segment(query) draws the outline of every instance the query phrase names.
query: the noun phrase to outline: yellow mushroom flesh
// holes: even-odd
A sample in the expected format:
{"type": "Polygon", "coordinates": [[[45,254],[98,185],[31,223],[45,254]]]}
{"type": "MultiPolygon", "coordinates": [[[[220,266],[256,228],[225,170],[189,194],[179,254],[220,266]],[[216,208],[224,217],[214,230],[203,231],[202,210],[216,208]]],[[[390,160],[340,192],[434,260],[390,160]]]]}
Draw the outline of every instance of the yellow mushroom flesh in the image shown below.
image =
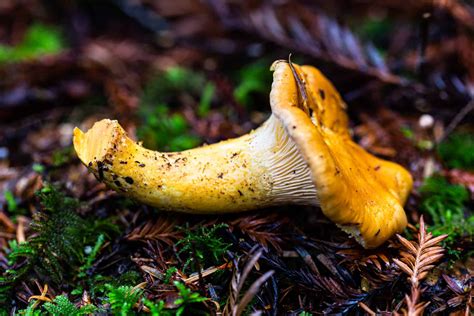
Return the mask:
{"type": "Polygon", "coordinates": [[[348,120],[345,110],[346,106],[339,94],[326,77],[315,67],[292,65],[284,61],[278,61],[273,64],[274,78],[270,99],[273,113],[286,126],[292,126],[288,130],[291,138],[295,143],[308,164],[311,171],[323,213],[343,230],[351,235],[362,245],[367,248],[376,248],[395,233],[403,231],[407,224],[407,219],[403,207],[412,187],[413,182],[410,173],[400,165],[380,159],[370,154],[352,140],[349,133],[348,120]]]}
{"type": "Polygon", "coordinates": [[[98,122],[84,134],[78,127],[74,131],[74,147],[80,159],[97,178],[115,190],[142,202],[162,209],[194,213],[216,213],[237,212],[275,205],[292,204],[317,205],[318,201],[315,187],[312,182],[310,170],[294,143],[289,137],[279,120],[272,115],[261,127],[241,137],[206,146],[180,152],[167,153],[148,150],[129,138],[118,122],[106,119],[98,122]]]}

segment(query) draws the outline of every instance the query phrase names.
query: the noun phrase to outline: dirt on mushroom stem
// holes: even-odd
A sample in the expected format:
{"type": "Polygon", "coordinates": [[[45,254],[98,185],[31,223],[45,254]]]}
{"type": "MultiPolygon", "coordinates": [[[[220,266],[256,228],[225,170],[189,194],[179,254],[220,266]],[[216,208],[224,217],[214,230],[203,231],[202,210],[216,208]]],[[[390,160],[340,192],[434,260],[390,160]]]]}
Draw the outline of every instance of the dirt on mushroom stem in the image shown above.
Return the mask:
{"type": "Polygon", "coordinates": [[[80,159],[98,179],[116,191],[161,209],[193,213],[221,213],[245,211],[280,204],[292,204],[317,205],[318,201],[309,168],[277,118],[271,116],[260,128],[242,137],[181,152],[165,153],[148,150],[129,138],[116,121],[104,120],[98,122],[85,134],[77,128],[74,132],[74,145],[80,159]]]}

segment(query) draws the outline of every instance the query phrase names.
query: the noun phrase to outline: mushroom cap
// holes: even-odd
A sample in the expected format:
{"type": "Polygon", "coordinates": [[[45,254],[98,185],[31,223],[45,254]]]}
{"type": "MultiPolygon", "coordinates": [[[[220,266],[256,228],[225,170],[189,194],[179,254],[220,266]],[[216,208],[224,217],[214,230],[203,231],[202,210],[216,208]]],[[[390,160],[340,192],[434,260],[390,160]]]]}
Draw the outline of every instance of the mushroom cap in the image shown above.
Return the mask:
{"type": "Polygon", "coordinates": [[[280,119],[290,136],[294,140],[312,172],[312,178],[316,188],[321,208],[324,214],[342,229],[352,235],[366,248],[373,248],[379,246],[394,234],[401,231],[406,227],[407,221],[403,206],[411,190],[413,181],[409,172],[400,165],[380,159],[368,153],[351,139],[348,126],[348,118],[345,111],[346,105],[337,91],[328,79],[316,68],[309,66],[300,66],[280,60],[273,63],[274,78],[270,95],[270,101],[273,113],[280,119]]]}

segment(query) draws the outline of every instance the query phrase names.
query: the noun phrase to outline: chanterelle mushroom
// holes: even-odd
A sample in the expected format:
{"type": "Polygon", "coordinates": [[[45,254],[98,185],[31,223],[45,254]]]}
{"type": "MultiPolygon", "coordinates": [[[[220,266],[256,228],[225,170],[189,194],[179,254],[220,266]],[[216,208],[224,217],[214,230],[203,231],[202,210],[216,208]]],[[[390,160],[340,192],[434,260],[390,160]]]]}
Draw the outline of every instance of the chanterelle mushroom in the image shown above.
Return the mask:
{"type": "Polygon", "coordinates": [[[406,216],[402,207],[412,187],[412,177],[402,166],[374,157],[351,140],[344,103],[332,84],[314,67],[293,65],[283,61],[273,63],[274,77],[270,98],[273,114],[262,126],[248,134],[238,138],[181,152],[163,153],[146,149],[129,138],[118,122],[106,119],[95,123],[93,127],[85,133],[76,128],[74,132],[74,147],[80,159],[96,177],[113,189],[143,202],[163,209],[194,213],[213,213],[236,212],[281,204],[319,205],[326,216],[351,235],[366,248],[376,247],[406,226],[406,216]]]}

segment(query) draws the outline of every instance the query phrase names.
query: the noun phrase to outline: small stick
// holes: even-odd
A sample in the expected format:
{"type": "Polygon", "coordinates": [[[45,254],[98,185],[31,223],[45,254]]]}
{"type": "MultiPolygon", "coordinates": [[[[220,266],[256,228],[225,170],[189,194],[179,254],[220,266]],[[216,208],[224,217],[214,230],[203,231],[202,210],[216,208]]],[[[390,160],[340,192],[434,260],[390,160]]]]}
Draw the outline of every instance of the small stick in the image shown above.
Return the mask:
{"type": "Polygon", "coordinates": [[[371,316],[375,316],[376,314],[373,310],[364,303],[363,302],[359,302],[358,305],[371,316]]]}
{"type": "Polygon", "coordinates": [[[443,134],[437,142],[438,144],[445,140],[447,136],[453,132],[454,130],[458,125],[465,117],[467,115],[474,109],[474,99],[471,99],[461,110],[453,119],[446,128],[443,134]]]}

